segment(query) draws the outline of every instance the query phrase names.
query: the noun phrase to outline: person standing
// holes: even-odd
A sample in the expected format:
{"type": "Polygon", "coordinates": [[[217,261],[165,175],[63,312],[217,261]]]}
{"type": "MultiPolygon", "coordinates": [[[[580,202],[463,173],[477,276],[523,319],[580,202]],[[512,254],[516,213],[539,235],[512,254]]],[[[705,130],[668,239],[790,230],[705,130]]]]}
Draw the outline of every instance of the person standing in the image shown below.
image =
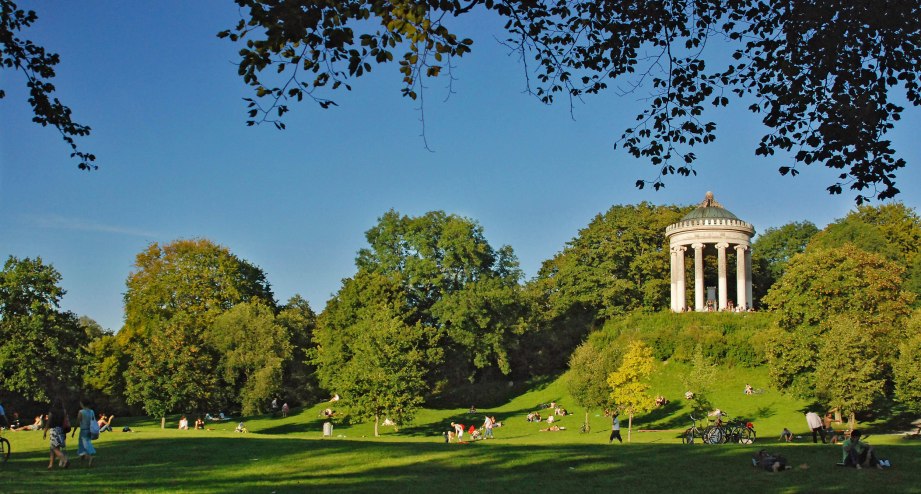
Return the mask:
{"type": "Polygon", "coordinates": [[[821,435],[822,444],[826,444],[826,434],[821,417],[816,412],[811,411],[806,414],[807,425],[812,432],[813,442],[818,443],[818,436],[821,435]]]}
{"type": "Polygon", "coordinates": [[[484,423],[485,433],[484,439],[493,439],[493,432],[494,422],[492,417],[486,416],[484,423]]]}
{"type": "MultiPolygon", "coordinates": [[[[77,423],[80,430],[80,434],[78,440],[78,455],[82,460],[87,462],[88,467],[92,465],[93,456],[97,453],[92,443],[90,427],[91,422],[96,422],[95,414],[86,400],[80,400],[81,409],[78,414],[77,423]]],[[[76,432],[75,427],[71,433],[73,438],[76,432]]]]}
{"type": "Polygon", "coordinates": [[[616,410],[612,414],[612,432],[609,439],[609,444],[612,443],[615,438],[621,443],[623,442],[621,436],[620,431],[619,414],[616,410]]]}
{"type": "Polygon", "coordinates": [[[1,402],[0,404],[0,421],[2,421],[4,426],[5,426],[9,427],[9,422],[6,416],[6,414],[4,409],[1,402]]]}

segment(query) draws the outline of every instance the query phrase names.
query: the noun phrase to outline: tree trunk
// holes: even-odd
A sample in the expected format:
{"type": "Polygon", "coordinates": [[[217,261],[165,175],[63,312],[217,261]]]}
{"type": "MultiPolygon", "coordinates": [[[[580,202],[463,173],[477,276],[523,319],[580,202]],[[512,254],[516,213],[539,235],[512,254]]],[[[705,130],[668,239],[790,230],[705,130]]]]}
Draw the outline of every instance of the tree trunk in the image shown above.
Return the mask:
{"type": "Polygon", "coordinates": [[[161,429],[165,429],[165,416],[163,417],[161,417],[161,429]]]}
{"type": "Polygon", "coordinates": [[[627,443],[631,442],[632,424],[633,414],[632,410],[628,416],[628,436],[627,443]]]}
{"type": "Polygon", "coordinates": [[[375,437],[379,437],[379,428],[378,430],[379,424],[379,415],[375,415],[374,432],[375,437]]]}
{"type": "Polygon", "coordinates": [[[586,408],[585,413],[585,419],[584,424],[588,425],[589,421],[589,412],[586,408]]]}
{"type": "Polygon", "coordinates": [[[849,415],[849,430],[853,431],[855,429],[856,425],[856,419],[855,415],[852,411],[849,415]]]}

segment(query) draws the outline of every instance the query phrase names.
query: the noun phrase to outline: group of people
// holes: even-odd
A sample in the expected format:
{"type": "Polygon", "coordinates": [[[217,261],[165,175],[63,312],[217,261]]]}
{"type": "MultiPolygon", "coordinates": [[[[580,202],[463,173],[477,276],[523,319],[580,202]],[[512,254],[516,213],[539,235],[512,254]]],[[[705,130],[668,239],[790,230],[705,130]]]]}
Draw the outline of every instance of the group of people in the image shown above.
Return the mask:
{"type": "Polygon", "coordinates": [[[527,422],[540,422],[545,421],[551,424],[555,422],[557,417],[565,416],[570,414],[564,407],[560,406],[555,402],[548,403],[550,404],[541,405],[542,408],[548,408],[552,410],[545,420],[542,416],[539,411],[529,412],[526,417],[527,422]]]}
{"type": "MultiPolygon", "coordinates": [[[[814,410],[805,414],[807,425],[812,434],[813,443],[817,444],[820,438],[823,444],[842,444],[842,459],[839,465],[860,469],[867,467],[883,468],[890,466],[889,461],[878,457],[874,448],[862,440],[864,438],[861,431],[856,429],[847,434],[839,434],[833,427],[833,415],[830,411],[821,418],[814,410]]],[[[785,427],[780,436],[780,440],[784,442],[793,442],[794,434],[790,429],[785,427]]],[[[777,466],[772,463],[770,465],[756,458],[754,464],[764,466],[768,469],[778,470],[777,466]]],[[[783,463],[779,459],[777,463],[783,463]]]]}
{"type": "MultiPolygon", "coordinates": [[[[182,415],[178,423],[178,430],[189,430],[189,422],[186,416],[182,415]]],[[[205,430],[205,421],[199,416],[194,423],[194,429],[199,430],[205,430]]],[[[206,417],[210,417],[210,415],[206,414],[206,417]]]]}
{"type": "MultiPolygon", "coordinates": [[[[278,398],[273,398],[271,405],[272,414],[273,416],[278,414],[279,410],[278,402],[278,398]]],[[[280,411],[283,418],[287,417],[290,410],[289,406],[286,402],[281,405],[280,411]]]]}
{"type": "Polygon", "coordinates": [[[19,421],[19,414],[14,412],[12,421],[8,420],[5,410],[0,402],[0,422],[12,430],[43,430],[43,439],[50,437],[50,448],[48,469],[53,469],[56,459],[59,467],[66,468],[70,467],[70,460],[66,452],[67,433],[70,433],[72,439],[79,431],[77,454],[87,466],[91,466],[96,452],[92,442],[98,435],[101,430],[101,419],[97,419],[89,401],[83,398],[80,402],[80,409],[76,416],[76,423],[72,426],[66,408],[62,405],[53,407],[46,415],[37,415],[33,424],[24,426],[19,421]]]}
{"type": "Polygon", "coordinates": [[[87,466],[91,466],[96,452],[93,442],[93,434],[92,429],[99,428],[99,423],[88,401],[81,401],[75,425],[71,426],[66,410],[62,407],[52,409],[47,415],[48,419],[45,423],[43,438],[50,437],[50,449],[48,469],[53,469],[56,459],[59,467],[66,468],[70,467],[70,460],[66,452],[67,435],[69,431],[72,439],[79,429],[77,454],[87,466]],[[95,423],[96,427],[92,427],[95,423]]]}
{"type": "Polygon", "coordinates": [[[465,433],[474,441],[480,439],[494,439],[493,429],[497,427],[501,427],[502,423],[497,421],[495,417],[486,415],[484,421],[483,425],[479,430],[473,424],[466,428],[464,424],[457,422],[450,422],[451,430],[444,433],[445,438],[445,442],[463,442],[463,438],[465,433]]]}

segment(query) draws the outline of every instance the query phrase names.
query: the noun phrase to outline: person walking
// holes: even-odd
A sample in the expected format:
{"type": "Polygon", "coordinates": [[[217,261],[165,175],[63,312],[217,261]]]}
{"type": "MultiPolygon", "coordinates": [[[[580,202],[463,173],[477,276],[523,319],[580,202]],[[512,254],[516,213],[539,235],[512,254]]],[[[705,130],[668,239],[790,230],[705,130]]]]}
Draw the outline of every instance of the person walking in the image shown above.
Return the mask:
{"type": "Polygon", "coordinates": [[[623,442],[621,437],[620,430],[619,416],[619,412],[615,411],[612,414],[612,432],[609,439],[609,444],[612,443],[615,438],[621,443],[623,442]]]}
{"type": "MultiPolygon", "coordinates": [[[[91,423],[96,422],[95,414],[86,400],[80,400],[81,409],[78,414],[77,423],[80,431],[78,441],[78,456],[80,456],[81,460],[87,462],[88,467],[92,466],[93,456],[97,453],[92,443],[91,432],[91,423]]],[[[76,432],[75,427],[71,433],[72,438],[76,432]]]]}
{"type": "Polygon", "coordinates": [[[492,417],[486,416],[484,423],[485,432],[484,439],[493,439],[493,431],[494,423],[492,417]]]}
{"type": "Polygon", "coordinates": [[[813,442],[818,443],[818,435],[821,435],[822,444],[826,444],[826,434],[823,425],[822,419],[816,412],[811,411],[806,414],[807,425],[812,432],[813,442]]]}
{"type": "Polygon", "coordinates": [[[64,450],[66,446],[66,434],[63,429],[66,416],[66,412],[61,409],[56,409],[49,411],[48,416],[43,432],[43,439],[47,438],[50,430],[50,453],[48,469],[53,469],[55,457],[57,457],[59,466],[65,468],[69,467],[69,459],[64,450]]]}

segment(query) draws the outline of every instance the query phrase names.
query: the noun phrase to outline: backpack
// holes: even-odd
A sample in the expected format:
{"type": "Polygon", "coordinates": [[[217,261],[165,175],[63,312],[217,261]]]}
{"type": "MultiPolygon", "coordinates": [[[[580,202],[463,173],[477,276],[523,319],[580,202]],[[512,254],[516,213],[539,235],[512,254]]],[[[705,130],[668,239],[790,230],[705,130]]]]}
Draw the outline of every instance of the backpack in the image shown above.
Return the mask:
{"type": "Polygon", "coordinates": [[[94,412],[91,412],[91,418],[89,430],[90,440],[97,440],[100,435],[100,428],[97,420],[96,420],[94,412]]]}

